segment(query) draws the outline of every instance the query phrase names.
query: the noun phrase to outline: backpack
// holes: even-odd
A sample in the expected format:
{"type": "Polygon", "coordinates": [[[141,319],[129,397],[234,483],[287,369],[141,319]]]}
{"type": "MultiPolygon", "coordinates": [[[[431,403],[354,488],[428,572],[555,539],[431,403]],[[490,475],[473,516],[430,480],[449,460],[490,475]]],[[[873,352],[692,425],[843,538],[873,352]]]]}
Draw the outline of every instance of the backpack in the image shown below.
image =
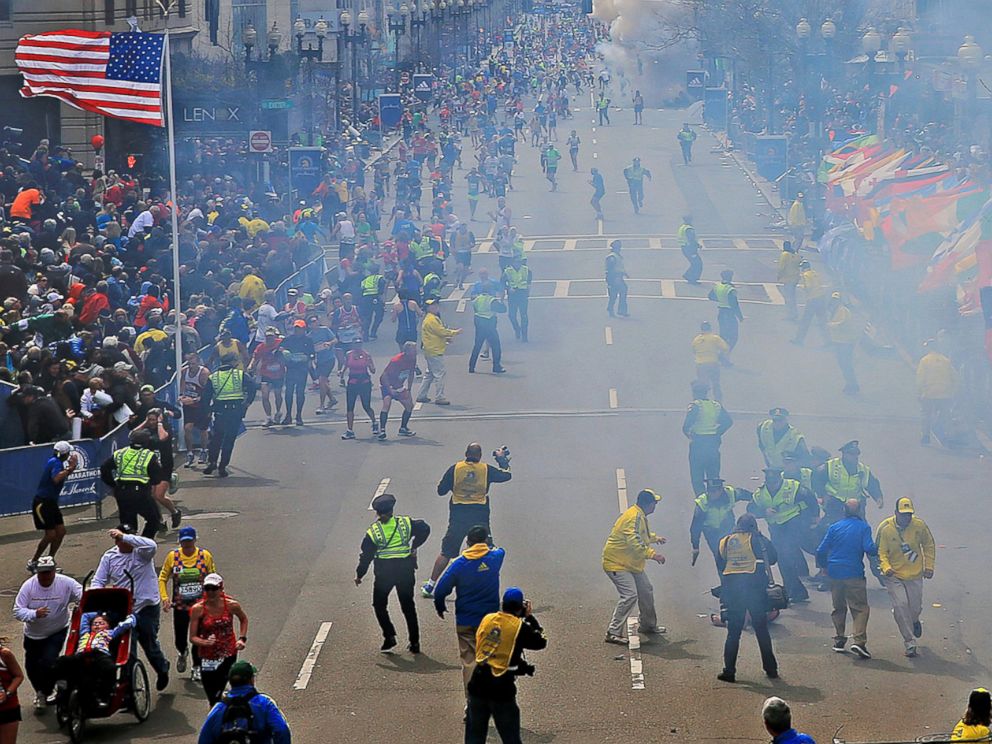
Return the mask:
{"type": "Polygon", "coordinates": [[[225,694],[221,701],[226,705],[221,723],[221,733],[217,740],[218,744],[251,744],[258,740],[259,733],[256,729],[254,714],[250,705],[250,701],[259,694],[255,690],[244,696],[233,697],[225,694]]]}

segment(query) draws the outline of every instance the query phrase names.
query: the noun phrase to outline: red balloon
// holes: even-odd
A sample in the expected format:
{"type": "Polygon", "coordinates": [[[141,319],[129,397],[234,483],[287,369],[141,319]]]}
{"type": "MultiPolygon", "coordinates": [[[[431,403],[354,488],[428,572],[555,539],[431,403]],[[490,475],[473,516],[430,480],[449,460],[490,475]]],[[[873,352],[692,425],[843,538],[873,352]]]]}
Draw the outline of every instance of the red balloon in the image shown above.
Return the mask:
{"type": "Polygon", "coordinates": [[[104,146],[105,140],[104,136],[99,134],[95,134],[91,139],[91,144],[94,149],[98,151],[104,146]]]}

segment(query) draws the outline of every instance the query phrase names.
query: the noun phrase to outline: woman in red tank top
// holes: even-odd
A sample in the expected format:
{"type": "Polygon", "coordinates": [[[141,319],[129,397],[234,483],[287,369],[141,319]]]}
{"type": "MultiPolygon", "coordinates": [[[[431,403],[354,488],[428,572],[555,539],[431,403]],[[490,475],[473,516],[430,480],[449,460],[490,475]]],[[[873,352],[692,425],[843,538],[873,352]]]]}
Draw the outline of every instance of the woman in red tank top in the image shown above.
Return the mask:
{"type": "Polygon", "coordinates": [[[244,649],[247,641],[248,618],[240,604],[223,592],[223,579],[215,572],[205,577],[203,585],[204,597],[192,607],[190,615],[190,642],[198,648],[201,664],[201,680],[210,706],[221,700],[231,666],[237,659],[238,652],[244,649]],[[234,617],[239,619],[239,635],[235,636],[234,617]]]}
{"type": "Polygon", "coordinates": [[[6,644],[8,639],[0,637],[0,744],[14,744],[17,739],[19,724],[21,720],[21,713],[17,690],[24,679],[24,674],[18,662],[11,649],[6,644]]]}

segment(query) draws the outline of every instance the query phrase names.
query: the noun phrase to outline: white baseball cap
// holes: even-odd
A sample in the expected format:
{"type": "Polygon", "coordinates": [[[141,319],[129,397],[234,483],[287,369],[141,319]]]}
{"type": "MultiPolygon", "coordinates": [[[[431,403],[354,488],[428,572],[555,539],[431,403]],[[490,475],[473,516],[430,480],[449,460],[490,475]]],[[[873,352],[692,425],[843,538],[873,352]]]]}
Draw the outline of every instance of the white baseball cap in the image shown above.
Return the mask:
{"type": "Polygon", "coordinates": [[[205,577],[203,582],[203,586],[214,586],[219,587],[223,585],[223,580],[222,576],[217,573],[210,573],[205,577]]]}
{"type": "Polygon", "coordinates": [[[67,454],[71,452],[72,448],[68,442],[64,441],[60,441],[55,443],[53,448],[55,453],[62,454],[67,454]]]}

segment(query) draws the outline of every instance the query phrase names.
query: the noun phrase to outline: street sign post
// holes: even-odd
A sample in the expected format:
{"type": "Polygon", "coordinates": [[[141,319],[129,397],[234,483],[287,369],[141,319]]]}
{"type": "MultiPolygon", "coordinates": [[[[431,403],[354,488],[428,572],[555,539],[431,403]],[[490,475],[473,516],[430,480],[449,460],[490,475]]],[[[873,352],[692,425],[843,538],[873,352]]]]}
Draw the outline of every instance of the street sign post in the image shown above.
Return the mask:
{"type": "Polygon", "coordinates": [[[414,94],[417,99],[423,102],[429,102],[432,98],[432,90],[433,74],[413,74],[413,82],[414,94]]]}
{"type": "Polygon", "coordinates": [[[253,153],[267,153],[272,152],[272,133],[268,130],[254,130],[249,133],[249,150],[253,153]]]}
{"type": "Polygon", "coordinates": [[[292,108],[292,102],[287,99],[263,99],[260,103],[260,108],[264,110],[280,110],[292,108]]]}
{"type": "Polygon", "coordinates": [[[699,70],[688,70],[686,73],[686,82],[687,94],[690,100],[695,101],[703,100],[705,85],[705,71],[699,70]]]}

